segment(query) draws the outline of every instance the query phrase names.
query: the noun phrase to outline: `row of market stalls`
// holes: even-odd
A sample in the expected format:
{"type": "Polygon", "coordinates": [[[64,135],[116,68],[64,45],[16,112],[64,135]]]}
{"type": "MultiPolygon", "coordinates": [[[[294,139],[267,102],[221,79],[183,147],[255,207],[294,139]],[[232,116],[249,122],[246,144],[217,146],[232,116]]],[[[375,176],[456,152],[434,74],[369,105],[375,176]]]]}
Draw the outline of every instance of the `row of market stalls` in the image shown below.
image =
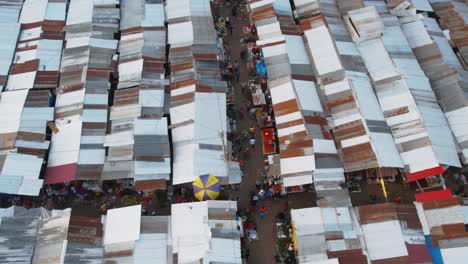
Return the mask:
{"type": "Polygon", "coordinates": [[[118,33],[119,10],[116,6],[117,1],[108,1],[96,2],[85,0],[76,0],[69,3],[65,31],[65,37],[66,43],[63,50],[62,60],[60,66],[60,85],[55,91],[56,95],[55,108],[55,123],[51,126],[53,131],[49,156],[45,178],[47,184],[63,183],[78,180],[99,180],[104,166],[105,152],[103,142],[107,127],[108,117],[108,92],[111,86],[109,79],[115,67],[115,54],[117,49],[118,41],[114,39],[114,34],[118,33]]]}
{"type": "Polygon", "coordinates": [[[292,210],[291,214],[293,230],[293,240],[298,263],[432,263],[439,264],[458,263],[467,257],[467,234],[465,228],[468,218],[467,207],[461,199],[452,195],[449,191],[439,191],[417,195],[415,204],[394,204],[390,203],[355,207],[341,207],[323,208],[317,207],[292,210]]]}
{"type": "Polygon", "coordinates": [[[257,32],[258,36],[257,47],[262,48],[263,58],[268,76],[268,87],[271,98],[279,145],[279,154],[276,159],[279,164],[279,173],[282,177],[282,183],[285,192],[292,192],[303,191],[306,187],[314,182],[320,204],[350,206],[350,201],[347,192],[342,186],[345,181],[343,164],[339,156],[333,140],[317,90],[318,84],[313,65],[309,59],[305,41],[301,36],[301,28],[295,24],[291,7],[288,1],[264,1],[249,4],[253,14],[252,19],[257,25],[257,32]]]}
{"type": "Polygon", "coordinates": [[[6,193],[33,196],[38,196],[43,184],[42,171],[44,160],[47,156],[50,143],[46,135],[47,122],[54,120],[53,103],[50,102],[50,92],[46,90],[29,90],[33,88],[56,87],[58,83],[58,75],[64,35],[65,11],[66,3],[62,1],[49,2],[45,1],[13,1],[7,1],[0,4],[1,21],[4,31],[2,35],[1,62],[1,88],[6,90],[1,94],[0,106],[3,110],[1,118],[1,148],[2,152],[1,165],[1,192],[6,193]]]}
{"type": "Polygon", "coordinates": [[[171,68],[170,101],[170,109],[173,155],[173,184],[184,184],[193,182],[200,175],[209,173],[217,177],[224,184],[240,183],[231,181],[229,177],[226,108],[226,102],[227,82],[219,80],[220,74],[218,59],[218,54],[223,54],[218,45],[217,34],[214,26],[211,8],[209,1],[167,0],[166,10],[168,25],[169,60],[171,68]]]}
{"type": "Polygon", "coordinates": [[[279,171],[286,191],[300,190],[320,177],[330,177],[335,186],[344,181],[343,170],[347,173],[362,172],[395,182],[395,176],[400,175],[410,182],[440,175],[449,167],[461,167],[461,161],[465,163],[464,150],[464,125],[460,118],[465,108],[463,67],[446,38],[437,40],[443,44],[444,57],[422,23],[432,14],[424,4],[418,7],[429,13],[417,14],[417,8],[407,1],[395,1],[390,3],[375,1],[355,1],[345,4],[340,1],[298,1],[292,9],[288,1],[265,1],[250,1],[250,17],[259,39],[253,49],[261,49],[255,64],[266,64],[266,76],[261,78],[268,86],[274,112],[276,138],[280,144],[278,157],[268,156],[269,165],[279,171]],[[320,165],[316,156],[322,152],[329,158],[331,154],[338,154],[340,159],[331,167],[329,162],[320,165]],[[321,133],[316,133],[311,124],[324,117],[321,133]],[[288,171],[287,161],[294,161],[293,156],[296,160],[303,159],[299,166],[294,166],[294,171],[288,171]],[[322,176],[317,166],[326,166],[330,175],[322,176]],[[291,145],[299,149],[291,151],[287,145],[291,145]],[[275,90],[276,85],[282,88],[275,90]]]}
{"type": "Polygon", "coordinates": [[[460,92],[463,86],[463,66],[434,19],[427,17],[432,15],[431,3],[420,0],[416,6],[408,1],[365,1],[315,0],[295,1],[292,8],[289,1],[265,0],[261,1],[249,1],[250,15],[259,39],[253,49],[262,49],[256,60],[266,63],[265,79],[271,98],[276,124],[272,129],[280,145],[279,152],[268,166],[278,168],[286,192],[295,191],[288,186],[289,175],[283,168],[281,158],[290,154],[288,144],[299,142],[296,147],[307,147],[303,139],[310,139],[313,143],[312,152],[294,151],[295,156],[306,160],[307,154],[312,154],[311,162],[303,165],[315,164],[303,182],[298,181],[297,185],[307,186],[312,182],[317,193],[317,207],[291,210],[292,242],[297,263],[457,263],[466,257],[466,207],[463,201],[447,190],[418,193],[414,205],[390,203],[352,207],[346,190],[339,185],[344,182],[344,172],[377,171],[377,181],[385,188],[383,179],[393,181],[399,170],[408,182],[439,175],[448,167],[461,167],[460,161],[465,162],[460,131],[463,122],[454,120],[447,110],[447,102],[456,109],[463,109],[464,96],[460,92]],[[320,155],[322,151],[329,160],[335,158],[337,163],[324,163],[326,170],[320,170],[320,155]],[[286,140],[282,140],[284,131],[291,131],[286,140]],[[321,126],[313,129],[314,122],[323,122],[321,126]],[[325,139],[332,143],[325,148],[325,139]],[[417,15],[416,11],[430,12],[417,15]],[[303,87],[296,79],[304,82],[303,87]]]}
{"type": "Polygon", "coordinates": [[[198,262],[241,263],[240,236],[240,221],[236,217],[237,206],[235,202],[225,201],[207,201],[194,203],[174,204],[170,216],[141,216],[141,205],[129,206],[109,210],[106,216],[101,216],[92,212],[74,211],[70,209],[49,211],[43,208],[27,209],[16,206],[0,210],[0,232],[2,251],[0,258],[3,263],[13,262],[30,263],[152,263],[191,263],[198,262]]]}
{"type": "Polygon", "coordinates": [[[171,176],[174,184],[192,183],[199,175],[210,174],[219,178],[223,184],[239,184],[241,179],[238,162],[230,161],[228,150],[230,146],[227,140],[226,101],[227,83],[220,78],[218,56],[223,53],[219,37],[214,27],[210,1],[162,1],[90,0],[24,1],[11,0],[0,3],[1,25],[6,31],[2,36],[0,77],[3,91],[0,98],[0,107],[6,114],[1,116],[2,151],[0,169],[1,193],[38,196],[43,184],[59,184],[81,181],[99,182],[109,180],[133,179],[137,190],[148,191],[165,188],[171,176]]]}
{"type": "Polygon", "coordinates": [[[133,178],[135,182],[137,190],[147,191],[166,188],[166,181],[170,180],[171,166],[171,161],[168,131],[168,118],[163,115],[167,113],[165,89],[169,81],[165,79],[166,47],[166,35],[164,7],[161,2],[129,1],[121,1],[120,10],[121,14],[118,69],[118,82],[109,116],[111,122],[110,131],[105,137],[104,146],[108,148],[102,179],[111,180],[133,178]]]}

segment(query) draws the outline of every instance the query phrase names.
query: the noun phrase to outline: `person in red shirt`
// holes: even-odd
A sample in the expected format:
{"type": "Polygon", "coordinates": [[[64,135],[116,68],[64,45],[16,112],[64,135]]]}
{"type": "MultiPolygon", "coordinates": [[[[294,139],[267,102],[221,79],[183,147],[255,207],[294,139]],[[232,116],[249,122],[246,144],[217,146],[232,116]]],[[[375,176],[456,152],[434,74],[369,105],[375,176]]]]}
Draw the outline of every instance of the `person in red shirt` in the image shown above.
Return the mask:
{"type": "Polygon", "coordinates": [[[265,206],[263,206],[259,209],[259,213],[260,217],[261,217],[263,218],[266,214],[268,210],[265,206]]]}

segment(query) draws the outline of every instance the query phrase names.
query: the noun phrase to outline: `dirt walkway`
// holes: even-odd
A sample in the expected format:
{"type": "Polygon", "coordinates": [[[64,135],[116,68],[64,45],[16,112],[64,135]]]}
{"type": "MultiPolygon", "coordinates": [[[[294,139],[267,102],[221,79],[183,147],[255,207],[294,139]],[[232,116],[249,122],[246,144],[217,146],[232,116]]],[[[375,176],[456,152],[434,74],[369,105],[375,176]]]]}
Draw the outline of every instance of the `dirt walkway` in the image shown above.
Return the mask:
{"type": "MultiPolygon", "coordinates": [[[[298,193],[300,194],[289,195],[278,200],[271,200],[260,202],[259,206],[265,205],[269,210],[266,216],[262,219],[256,214],[257,231],[259,240],[250,242],[248,246],[250,251],[250,255],[248,259],[248,263],[275,263],[276,245],[276,225],[275,221],[276,215],[284,210],[284,204],[288,201],[289,207],[294,209],[315,206],[315,202],[314,195],[310,193],[298,193]]],[[[245,208],[249,207],[250,195],[251,191],[256,191],[255,182],[261,179],[260,172],[264,165],[264,160],[261,147],[261,140],[260,127],[256,126],[255,134],[256,146],[254,150],[250,150],[245,160],[244,172],[245,174],[238,193],[239,201],[238,208],[245,208]]],[[[249,99],[251,102],[251,95],[242,95],[240,84],[241,81],[248,81],[248,71],[245,65],[240,58],[240,35],[241,29],[236,18],[231,18],[231,22],[233,26],[233,32],[230,38],[229,45],[232,63],[237,60],[240,64],[240,83],[234,84],[235,98],[237,109],[245,104],[249,99]]],[[[237,130],[241,131],[249,128],[252,123],[247,116],[237,121],[237,130]]],[[[223,12],[229,12],[227,9],[223,12]]]]}

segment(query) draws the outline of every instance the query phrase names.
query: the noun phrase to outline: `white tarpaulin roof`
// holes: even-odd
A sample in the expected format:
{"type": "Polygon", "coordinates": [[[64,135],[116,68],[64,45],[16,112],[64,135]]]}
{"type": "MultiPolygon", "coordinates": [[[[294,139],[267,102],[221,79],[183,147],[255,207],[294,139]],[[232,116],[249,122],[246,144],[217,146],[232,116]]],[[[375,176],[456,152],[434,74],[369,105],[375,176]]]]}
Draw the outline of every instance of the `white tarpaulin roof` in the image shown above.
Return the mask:
{"type": "Polygon", "coordinates": [[[208,202],[198,202],[194,203],[172,204],[172,233],[173,253],[177,253],[179,263],[190,263],[198,261],[210,252],[210,244],[211,232],[208,225],[208,202]]]}
{"type": "Polygon", "coordinates": [[[401,227],[400,222],[395,220],[382,222],[367,224],[362,225],[363,234],[367,247],[368,254],[371,261],[378,260],[388,259],[393,258],[404,256],[408,256],[408,253],[403,236],[401,227]]]}
{"type": "Polygon", "coordinates": [[[118,243],[134,241],[140,238],[141,210],[141,204],[133,206],[111,209],[107,213],[105,227],[103,244],[106,245],[118,243]]]}

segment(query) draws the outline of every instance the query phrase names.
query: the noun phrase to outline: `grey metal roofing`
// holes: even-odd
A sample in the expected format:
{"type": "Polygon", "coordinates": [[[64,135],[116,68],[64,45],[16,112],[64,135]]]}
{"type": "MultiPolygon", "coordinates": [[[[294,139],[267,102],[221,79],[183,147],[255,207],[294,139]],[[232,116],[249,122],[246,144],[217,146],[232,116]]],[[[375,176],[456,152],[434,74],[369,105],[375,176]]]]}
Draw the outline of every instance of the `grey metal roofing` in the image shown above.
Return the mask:
{"type": "Polygon", "coordinates": [[[134,155],[139,156],[169,156],[169,143],[167,135],[136,135],[134,139],[135,140],[134,147],[134,155]]]}
{"type": "Polygon", "coordinates": [[[121,16],[120,25],[120,30],[124,30],[127,29],[141,26],[141,22],[144,16],[145,12],[145,0],[120,0],[121,9],[120,7],[121,16]]]}
{"type": "Polygon", "coordinates": [[[216,44],[216,31],[214,27],[213,19],[210,14],[210,16],[197,17],[193,17],[191,18],[193,27],[194,41],[194,45],[216,44]]]}
{"type": "Polygon", "coordinates": [[[69,264],[102,264],[103,261],[104,251],[103,247],[91,245],[72,243],[68,243],[67,247],[67,251],[65,256],[64,263],[69,264]]]}
{"type": "Polygon", "coordinates": [[[152,263],[156,258],[160,264],[168,264],[172,263],[172,247],[169,242],[171,238],[171,230],[170,226],[171,218],[170,216],[142,216],[141,218],[140,239],[135,242],[135,247],[133,259],[135,263],[152,263]]]}
{"type": "Polygon", "coordinates": [[[18,90],[7,93],[13,94],[27,92],[24,104],[21,104],[22,110],[19,114],[19,126],[14,136],[10,139],[12,142],[11,149],[4,149],[10,151],[3,156],[2,164],[0,164],[1,178],[2,183],[0,187],[0,192],[5,193],[35,196],[39,194],[43,181],[39,179],[44,158],[49,146],[49,141],[46,140],[46,129],[47,121],[53,120],[53,108],[48,106],[48,91],[18,90]],[[17,151],[12,152],[13,148],[17,151]]]}
{"type": "MultiPolygon", "coordinates": [[[[16,46],[17,41],[20,30],[20,24],[14,22],[10,23],[0,24],[0,26],[2,29],[2,34],[0,34],[0,76],[5,76],[4,79],[8,75],[11,65],[13,61],[13,57],[15,52],[16,46]]],[[[0,89],[3,89],[3,81],[0,84],[0,89]]],[[[2,15],[0,13],[0,18],[2,15]]]]}
{"type": "Polygon", "coordinates": [[[66,7],[67,5],[66,0],[62,0],[62,2],[59,2],[59,0],[55,0],[54,2],[50,1],[48,2],[45,16],[45,20],[52,20],[65,21],[66,15],[66,7]]]}
{"type": "Polygon", "coordinates": [[[0,263],[30,263],[34,253],[34,247],[38,229],[39,221],[40,221],[38,217],[30,217],[27,216],[23,217],[2,217],[0,227],[0,263]]]}
{"type": "Polygon", "coordinates": [[[60,64],[60,60],[62,52],[63,41],[61,40],[42,39],[39,40],[37,52],[36,56],[39,61],[39,65],[37,70],[50,71],[59,71],[60,64]]]}
{"type": "MultiPolygon", "coordinates": [[[[49,253],[53,255],[59,255],[59,259],[63,256],[59,253],[63,253],[63,246],[59,251],[46,247],[56,243],[64,243],[66,238],[66,231],[68,227],[67,212],[69,218],[69,211],[57,212],[58,216],[52,217],[53,212],[41,208],[27,209],[23,207],[12,206],[12,207],[0,210],[0,263],[37,263],[38,258],[45,256],[49,253]],[[54,241],[48,240],[53,237],[54,241]],[[57,225],[57,220],[61,223],[57,225]],[[53,250],[51,252],[46,250],[53,250]]],[[[60,263],[55,260],[50,259],[43,263],[60,263]]]]}
{"type": "Polygon", "coordinates": [[[62,259],[64,258],[67,242],[67,237],[70,219],[70,210],[69,208],[67,213],[66,211],[63,215],[54,216],[41,220],[38,228],[38,232],[33,256],[32,263],[47,263],[54,264],[52,263],[60,264],[62,259]]]}
{"type": "Polygon", "coordinates": [[[160,4],[151,4],[147,3],[146,5],[145,3],[145,11],[144,18],[142,22],[142,26],[145,27],[163,27],[165,22],[165,20],[164,5],[160,4]]]}
{"type": "Polygon", "coordinates": [[[0,23],[14,23],[18,22],[19,17],[21,8],[23,3],[23,0],[1,0],[0,3],[0,23]]]}

